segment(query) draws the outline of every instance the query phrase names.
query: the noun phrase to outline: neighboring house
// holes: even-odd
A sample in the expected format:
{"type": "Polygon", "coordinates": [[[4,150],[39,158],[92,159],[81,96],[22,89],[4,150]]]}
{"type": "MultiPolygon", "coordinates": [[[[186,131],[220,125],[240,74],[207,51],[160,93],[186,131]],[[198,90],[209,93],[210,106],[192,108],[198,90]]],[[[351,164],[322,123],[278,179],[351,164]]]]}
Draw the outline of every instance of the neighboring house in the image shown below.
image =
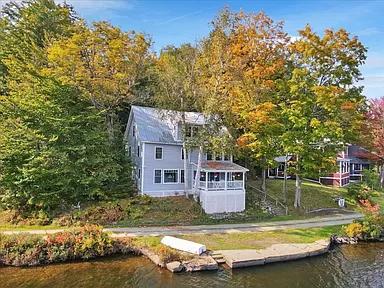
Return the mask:
{"type": "Polygon", "coordinates": [[[325,185],[329,185],[343,187],[350,184],[351,182],[355,182],[361,180],[363,176],[362,173],[363,170],[370,169],[370,164],[368,160],[360,156],[364,150],[356,145],[347,145],[345,150],[338,154],[337,159],[336,166],[339,168],[338,171],[325,177],[320,177],[319,182],[325,185]]]}
{"type": "MultiPolygon", "coordinates": [[[[127,143],[126,149],[134,164],[134,176],[137,187],[142,195],[147,195],[156,197],[184,195],[184,157],[188,159],[188,188],[191,193],[197,168],[198,149],[191,151],[184,155],[182,147],[182,129],[180,112],[137,106],[132,106],[124,138],[127,143]]],[[[231,155],[225,155],[224,153],[214,154],[208,152],[204,154],[197,190],[201,204],[206,213],[239,212],[245,210],[245,173],[249,170],[234,163],[231,155]]],[[[191,138],[203,125],[205,120],[203,114],[195,112],[186,112],[186,122],[190,130],[187,134],[191,138]]]]}
{"type": "MultiPolygon", "coordinates": [[[[279,178],[283,179],[284,177],[284,171],[286,156],[278,156],[280,157],[276,157],[274,160],[279,163],[279,164],[280,165],[275,168],[269,168],[268,171],[268,178],[279,178]]],[[[291,163],[295,161],[295,157],[293,156],[288,156],[287,159],[287,166],[289,167],[291,163]]],[[[293,175],[287,174],[287,179],[294,178],[296,177],[293,175]]]]}
{"type": "MultiPolygon", "coordinates": [[[[347,185],[352,182],[355,182],[361,180],[363,176],[362,171],[366,169],[370,169],[370,164],[368,160],[360,156],[363,151],[359,146],[355,145],[348,145],[345,150],[338,154],[336,161],[336,165],[339,169],[334,173],[319,178],[319,183],[325,185],[329,185],[334,186],[343,187],[347,185]]],[[[274,159],[279,163],[278,167],[268,170],[268,178],[284,178],[284,170],[285,156],[281,156],[274,159]]],[[[289,162],[294,162],[294,157],[289,155],[289,162]]],[[[294,175],[287,175],[287,178],[294,178],[294,175]]]]}

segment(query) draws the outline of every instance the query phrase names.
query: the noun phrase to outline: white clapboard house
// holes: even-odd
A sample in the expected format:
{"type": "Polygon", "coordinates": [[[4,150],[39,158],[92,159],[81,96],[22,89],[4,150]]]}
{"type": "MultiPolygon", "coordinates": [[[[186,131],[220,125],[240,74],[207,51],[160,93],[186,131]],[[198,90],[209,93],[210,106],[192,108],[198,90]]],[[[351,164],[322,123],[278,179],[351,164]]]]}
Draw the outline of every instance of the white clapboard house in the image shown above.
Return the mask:
{"type": "MultiPolygon", "coordinates": [[[[127,151],[131,158],[134,166],[134,175],[139,193],[156,197],[184,195],[184,158],[182,146],[182,129],[180,113],[173,111],[137,106],[132,106],[125,134],[125,138],[127,145],[127,151]]],[[[245,210],[245,175],[248,169],[234,163],[232,156],[224,153],[204,153],[197,189],[201,204],[206,213],[240,212],[245,210]]],[[[203,114],[195,112],[186,112],[186,121],[189,131],[188,136],[193,137],[194,132],[201,128],[205,121],[203,114]]],[[[198,148],[186,154],[188,161],[189,184],[187,185],[191,193],[196,174],[198,155],[198,148]]]]}

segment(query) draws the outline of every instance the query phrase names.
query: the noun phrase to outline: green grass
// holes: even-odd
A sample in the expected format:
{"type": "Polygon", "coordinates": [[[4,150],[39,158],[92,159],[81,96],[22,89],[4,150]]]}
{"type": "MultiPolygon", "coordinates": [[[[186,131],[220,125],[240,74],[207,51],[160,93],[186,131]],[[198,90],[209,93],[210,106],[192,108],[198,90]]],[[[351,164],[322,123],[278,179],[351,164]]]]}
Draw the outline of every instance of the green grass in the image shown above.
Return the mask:
{"type": "MultiPolygon", "coordinates": [[[[332,200],[332,196],[340,196],[347,199],[348,209],[354,209],[355,204],[347,198],[347,189],[338,187],[326,186],[307,181],[303,181],[302,186],[301,199],[301,203],[304,208],[308,210],[312,210],[324,208],[337,208],[338,206],[336,202],[332,200]]],[[[287,180],[287,200],[286,205],[288,206],[290,214],[299,216],[305,214],[303,210],[294,208],[295,190],[295,180],[287,180]]],[[[279,199],[280,202],[283,202],[282,195],[283,180],[279,179],[267,179],[267,193],[272,196],[279,199]]],[[[260,181],[251,181],[248,183],[258,188],[260,187],[260,181]]]]}
{"type": "Polygon", "coordinates": [[[226,250],[249,249],[262,249],[270,246],[274,244],[298,243],[311,243],[317,240],[329,237],[333,234],[342,234],[342,226],[326,226],[328,227],[299,229],[291,229],[275,231],[243,233],[220,234],[202,235],[186,235],[180,236],[180,238],[200,243],[206,245],[207,249],[212,250],[226,250]]]}

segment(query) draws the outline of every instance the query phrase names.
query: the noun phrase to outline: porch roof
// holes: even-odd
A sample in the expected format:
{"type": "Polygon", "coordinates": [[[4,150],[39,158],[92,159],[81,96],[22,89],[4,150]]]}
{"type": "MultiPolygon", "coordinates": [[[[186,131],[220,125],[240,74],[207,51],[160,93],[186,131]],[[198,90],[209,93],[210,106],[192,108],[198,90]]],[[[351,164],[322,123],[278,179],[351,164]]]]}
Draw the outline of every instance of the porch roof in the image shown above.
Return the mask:
{"type": "MultiPolygon", "coordinates": [[[[207,161],[201,163],[201,171],[206,172],[224,171],[231,172],[246,172],[250,170],[237,164],[231,162],[221,161],[207,161]]],[[[197,166],[197,163],[192,163],[196,166],[197,166]]]]}

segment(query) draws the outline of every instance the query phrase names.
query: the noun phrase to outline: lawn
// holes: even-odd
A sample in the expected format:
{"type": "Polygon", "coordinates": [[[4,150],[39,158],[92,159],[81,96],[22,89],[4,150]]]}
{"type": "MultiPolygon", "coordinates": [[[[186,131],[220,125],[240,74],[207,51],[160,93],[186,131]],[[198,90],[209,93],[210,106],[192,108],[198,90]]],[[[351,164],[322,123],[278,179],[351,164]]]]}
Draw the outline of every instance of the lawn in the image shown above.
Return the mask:
{"type": "Polygon", "coordinates": [[[204,235],[186,235],[180,236],[180,238],[200,243],[206,246],[208,250],[225,250],[248,249],[263,249],[274,244],[299,243],[311,243],[317,240],[329,237],[333,234],[342,234],[342,226],[329,226],[327,227],[299,229],[291,229],[275,231],[243,233],[220,234],[204,235]]]}
{"type": "MultiPolygon", "coordinates": [[[[348,199],[347,193],[347,189],[338,187],[326,186],[307,181],[303,181],[302,185],[301,200],[302,207],[309,211],[322,208],[337,208],[338,206],[336,202],[332,200],[332,196],[340,196],[347,199],[347,209],[354,209],[355,205],[353,202],[348,199]]],[[[289,209],[289,213],[292,215],[301,215],[305,214],[303,210],[294,208],[295,190],[295,180],[287,180],[287,205],[289,209]]],[[[282,203],[282,194],[283,180],[279,179],[267,179],[267,193],[272,196],[279,199],[282,203]]],[[[249,184],[257,188],[261,187],[259,181],[249,181],[249,184]]]]}

